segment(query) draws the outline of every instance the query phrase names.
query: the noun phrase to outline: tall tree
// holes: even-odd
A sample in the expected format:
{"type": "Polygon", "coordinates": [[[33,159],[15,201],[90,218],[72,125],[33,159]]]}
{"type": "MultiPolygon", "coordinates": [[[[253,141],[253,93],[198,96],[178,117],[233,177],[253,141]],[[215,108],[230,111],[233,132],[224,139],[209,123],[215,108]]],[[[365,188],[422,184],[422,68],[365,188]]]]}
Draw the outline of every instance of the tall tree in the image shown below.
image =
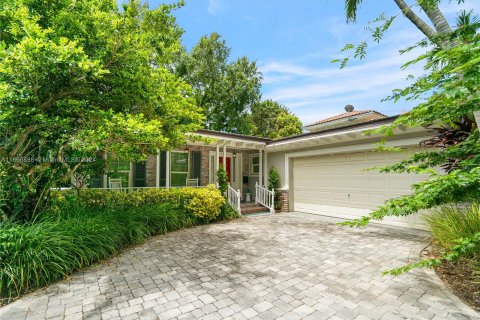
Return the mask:
{"type": "Polygon", "coordinates": [[[203,110],[205,117],[205,128],[215,130],[239,133],[249,133],[248,114],[252,105],[260,100],[261,75],[257,68],[256,63],[249,61],[247,57],[242,57],[233,62],[228,61],[231,51],[219,34],[213,33],[207,36],[203,36],[191,52],[183,54],[175,68],[177,74],[192,86],[197,106],[203,110]]]}
{"type": "MultiPolygon", "coordinates": [[[[437,206],[450,203],[480,202],[480,134],[474,119],[473,112],[480,109],[480,67],[479,50],[480,46],[479,23],[473,12],[458,11],[456,28],[451,28],[438,7],[440,0],[418,0],[417,3],[425,13],[433,27],[429,26],[428,21],[423,21],[402,1],[395,1],[402,13],[426,35],[426,39],[407,48],[404,52],[420,47],[427,52],[407,63],[404,68],[412,64],[421,62],[425,63],[425,74],[417,79],[409,86],[403,89],[395,89],[388,100],[397,101],[401,98],[420,102],[413,109],[397,118],[392,125],[381,128],[377,132],[391,135],[398,126],[415,127],[419,126],[432,127],[438,134],[420,144],[427,149],[415,153],[409,158],[399,163],[380,169],[381,172],[431,173],[431,178],[412,187],[412,194],[406,196],[390,199],[366,216],[346,224],[355,226],[367,224],[370,220],[380,220],[387,216],[404,216],[437,206]],[[442,166],[444,173],[439,175],[435,169],[442,166]]],[[[442,259],[454,259],[480,246],[480,232],[473,237],[461,241],[451,249],[455,252],[445,254],[442,259]]],[[[406,271],[416,266],[434,266],[441,262],[441,259],[421,261],[417,264],[391,271],[395,274],[406,271]]],[[[357,5],[362,1],[346,0],[347,18],[355,20],[357,5]]],[[[375,41],[379,41],[393,19],[391,18],[374,30],[372,35],[375,41]]],[[[357,48],[354,55],[361,58],[365,55],[357,53],[365,50],[357,48]]],[[[354,49],[349,44],[346,49],[354,49]]]]}
{"type": "Polygon", "coordinates": [[[198,129],[203,119],[192,97],[191,87],[166,69],[173,63],[181,48],[180,39],[182,32],[171,13],[178,5],[162,5],[153,11],[139,0],[131,0],[120,10],[115,0],[42,1],[6,0],[0,3],[0,131],[1,135],[0,152],[3,161],[2,192],[7,194],[0,208],[8,215],[28,219],[36,214],[54,184],[75,172],[87,159],[94,158],[99,150],[127,159],[141,159],[158,148],[171,148],[185,142],[185,133],[198,129]]]}
{"type": "Polygon", "coordinates": [[[291,113],[286,107],[275,101],[271,100],[266,100],[252,106],[251,113],[252,130],[251,134],[262,137],[274,139],[290,136],[302,133],[302,124],[298,117],[291,113]]]}
{"type": "MultiPolygon", "coordinates": [[[[416,1],[418,5],[424,12],[433,25],[433,29],[429,24],[429,23],[420,18],[404,0],[393,0],[400,10],[403,15],[408,19],[428,38],[434,42],[436,37],[450,33],[452,30],[447,21],[444,14],[440,11],[439,6],[440,0],[418,0],[416,1]]],[[[357,13],[359,5],[361,4],[363,0],[345,0],[345,5],[347,20],[352,22],[356,22],[357,13]]],[[[462,0],[457,2],[463,2],[462,0]]]]}

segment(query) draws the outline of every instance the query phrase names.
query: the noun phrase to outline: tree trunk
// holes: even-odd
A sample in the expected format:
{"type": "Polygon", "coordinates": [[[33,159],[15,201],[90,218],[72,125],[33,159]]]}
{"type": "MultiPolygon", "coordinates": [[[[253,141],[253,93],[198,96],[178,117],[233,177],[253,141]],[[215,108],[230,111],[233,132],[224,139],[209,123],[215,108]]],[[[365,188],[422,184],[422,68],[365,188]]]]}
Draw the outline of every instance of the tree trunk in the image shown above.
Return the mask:
{"type": "Polygon", "coordinates": [[[437,37],[437,32],[427,24],[416,14],[413,11],[403,0],[394,0],[397,5],[400,9],[405,17],[409,19],[422,33],[430,39],[433,39],[436,35],[437,37]]]}
{"type": "Polygon", "coordinates": [[[420,3],[421,8],[423,9],[433,24],[438,34],[447,34],[452,32],[452,30],[445,17],[436,4],[429,4],[425,2],[421,2],[423,3],[420,3]]]}

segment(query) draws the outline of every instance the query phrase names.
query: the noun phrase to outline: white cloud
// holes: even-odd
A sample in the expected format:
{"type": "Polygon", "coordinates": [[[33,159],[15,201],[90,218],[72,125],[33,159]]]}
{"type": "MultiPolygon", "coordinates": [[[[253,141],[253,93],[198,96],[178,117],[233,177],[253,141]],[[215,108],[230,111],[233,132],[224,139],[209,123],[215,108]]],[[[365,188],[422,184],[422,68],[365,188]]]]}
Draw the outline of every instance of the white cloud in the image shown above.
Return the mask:
{"type": "MultiPolygon", "coordinates": [[[[393,115],[410,110],[417,102],[401,100],[397,105],[390,101],[382,103],[381,100],[392,94],[392,90],[405,87],[410,83],[407,79],[408,75],[420,76],[424,72],[422,64],[413,65],[402,71],[401,66],[419,56],[425,49],[420,48],[411,52],[401,55],[399,51],[423,39],[424,35],[411,24],[407,19],[401,18],[397,19],[380,43],[370,43],[366,60],[354,61],[347,68],[340,70],[337,65],[328,64],[327,59],[338,58],[340,49],[347,42],[359,43],[369,38],[369,34],[360,27],[348,25],[340,18],[332,17],[325,27],[329,35],[338,43],[330,43],[318,52],[306,52],[300,57],[288,60],[274,59],[263,60],[258,63],[260,70],[264,76],[263,97],[281,102],[293,111],[304,123],[308,123],[343,112],[344,105],[353,104],[357,110],[366,109],[374,109],[388,115],[393,115]]],[[[480,6],[477,2],[474,6],[480,6]]],[[[458,12],[458,6],[454,9],[458,12]]]]}
{"type": "Polygon", "coordinates": [[[208,12],[213,15],[215,15],[224,8],[224,1],[222,0],[208,0],[207,12],[208,12]]]}
{"type": "Polygon", "coordinates": [[[401,55],[397,52],[401,44],[414,43],[421,38],[421,34],[413,35],[401,29],[394,33],[395,39],[389,40],[372,50],[367,59],[353,64],[342,70],[336,65],[327,65],[327,67],[309,67],[307,62],[271,60],[260,62],[259,67],[265,78],[264,97],[279,101],[294,111],[305,124],[342,112],[345,104],[354,104],[358,109],[374,109],[389,114],[394,114],[408,110],[411,104],[397,107],[396,111],[390,109],[392,104],[381,104],[380,100],[391,94],[392,89],[405,87],[407,76],[411,74],[417,76],[422,74],[423,65],[414,65],[405,70],[400,68],[403,64],[418,56],[420,51],[414,51],[401,55]]]}

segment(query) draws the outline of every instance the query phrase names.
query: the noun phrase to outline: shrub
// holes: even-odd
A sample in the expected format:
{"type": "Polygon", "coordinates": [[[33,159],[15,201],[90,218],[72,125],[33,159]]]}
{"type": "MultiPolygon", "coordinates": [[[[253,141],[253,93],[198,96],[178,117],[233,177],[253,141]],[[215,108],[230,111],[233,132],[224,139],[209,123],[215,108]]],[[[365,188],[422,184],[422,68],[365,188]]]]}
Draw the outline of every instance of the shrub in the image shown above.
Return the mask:
{"type": "Polygon", "coordinates": [[[240,217],[239,213],[231,207],[228,203],[224,203],[221,208],[221,212],[218,218],[218,220],[232,220],[237,218],[240,217]]]}
{"type": "Polygon", "coordinates": [[[443,247],[448,249],[455,245],[459,239],[470,238],[480,231],[480,204],[473,204],[469,206],[454,205],[444,206],[435,209],[425,218],[435,240],[443,247]]]}
{"type": "MultiPolygon", "coordinates": [[[[268,189],[270,190],[275,189],[275,191],[278,187],[278,184],[280,180],[280,176],[278,171],[275,167],[271,167],[268,174],[268,189]]],[[[274,197],[274,206],[275,210],[277,210],[281,209],[280,194],[279,192],[275,192],[274,197]]]]}
{"type": "Polygon", "coordinates": [[[53,193],[48,211],[39,216],[36,221],[23,224],[6,221],[0,225],[0,304],[31,289],[43,286],[63,278],[68,275],[97,261],[107,258],[125,246],[143,242],[147,237],[218,219],[229,219],[235,217],[228,209],[224,199],[214,185],[205,188],[159,189],[144,189],[127,193],[87,189],[80,192],[73,191],[53,193]]]}
{"type": "Polygon", "coordinates": [[[221,214],[221,208],[225,201],[220,192],[216,189],[214,185],[210,185],[205,188],[181,188],[159,189],[141,189],[128,192],[123,192],[94,189],[84,189],[78,194],[72,191],[66,192],[55,196],[51,206],[51,210],[58,212],[59,205],[66,201],[72,201],[88,207],[113,208],[127,208],[143,206],[149,204],[157,204],[170,203],[174,208],[183,210],[193,218],[206,223],[214,220],[221,214]]]}
{"type": "Polygon", "coordinates": [[[219,190],[222,195],[225,195],[228,189],[228,184],[227,173],[223,165],[220,165],[217,171],[217,175],[218,187],[219,190]]]}
{"type": "Polygon", "coordinates": [[[434,239],[439,246],[443,247],[438,256],[433,258],[423,259],[417,262],[409,264],[389,270],[383,272],[383,274],[398,275],[405,273],[416,268],[431,268],[438,267],[446,262],[455,263],[461,260],[474,262],[472,274],[480,274],[478,267],[479,256],[480,252],[480,203],[475,203],[470,205],[445,205],[432,210],[425,218],[434,239]]]}
{"type": "Polygon", "coordinates": [[[274,189],[276,189],[280,180],[280,176],[278,171],[275,167],[271,167],[271,168],[268,173],[268,188],[269,190],[274,189]]]}
{"type": "Polygon", "coordinates": [[[145,205],[140,208],[120,209],[74,206],[72,202],[64,202],[59,213],[49,213],[36,223],[18,224],[7,222],[0,226],[0,298],[5,301],[33,288],[37,288],[61,279],[75,271],[85,267],[97,261],[107,258],[125,246],[142,242],[149,236],[159,234],[194,225],[196,221],[188,214],[167,204],[153,204],[145,205]]]}

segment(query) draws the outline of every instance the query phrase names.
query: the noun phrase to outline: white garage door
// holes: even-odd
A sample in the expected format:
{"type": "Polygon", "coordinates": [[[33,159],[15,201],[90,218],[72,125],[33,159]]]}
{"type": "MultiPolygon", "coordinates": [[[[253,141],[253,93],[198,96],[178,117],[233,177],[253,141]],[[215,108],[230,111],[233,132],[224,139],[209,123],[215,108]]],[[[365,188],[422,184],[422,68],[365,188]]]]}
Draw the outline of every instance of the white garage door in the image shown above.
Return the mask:
{"type": "MultiPolygon", "coordinates": [[[[378,152],[354,153],[295,158],[293,162],[293,187],[294,207],[295,211],[312,213],[350,219],[365,215],[388,199],[410,193],[410,187],[413,183],[421,181],[427,177],[414,174],[381,174],[375,171],[364,171],[364,169],[392,164],[406,157],[406,153],[378,152]]],[[[418,214],[414,216],[386,218],[383,223],[393,225],[418,229],[426,229],[422,219],[418,214]]]]}

